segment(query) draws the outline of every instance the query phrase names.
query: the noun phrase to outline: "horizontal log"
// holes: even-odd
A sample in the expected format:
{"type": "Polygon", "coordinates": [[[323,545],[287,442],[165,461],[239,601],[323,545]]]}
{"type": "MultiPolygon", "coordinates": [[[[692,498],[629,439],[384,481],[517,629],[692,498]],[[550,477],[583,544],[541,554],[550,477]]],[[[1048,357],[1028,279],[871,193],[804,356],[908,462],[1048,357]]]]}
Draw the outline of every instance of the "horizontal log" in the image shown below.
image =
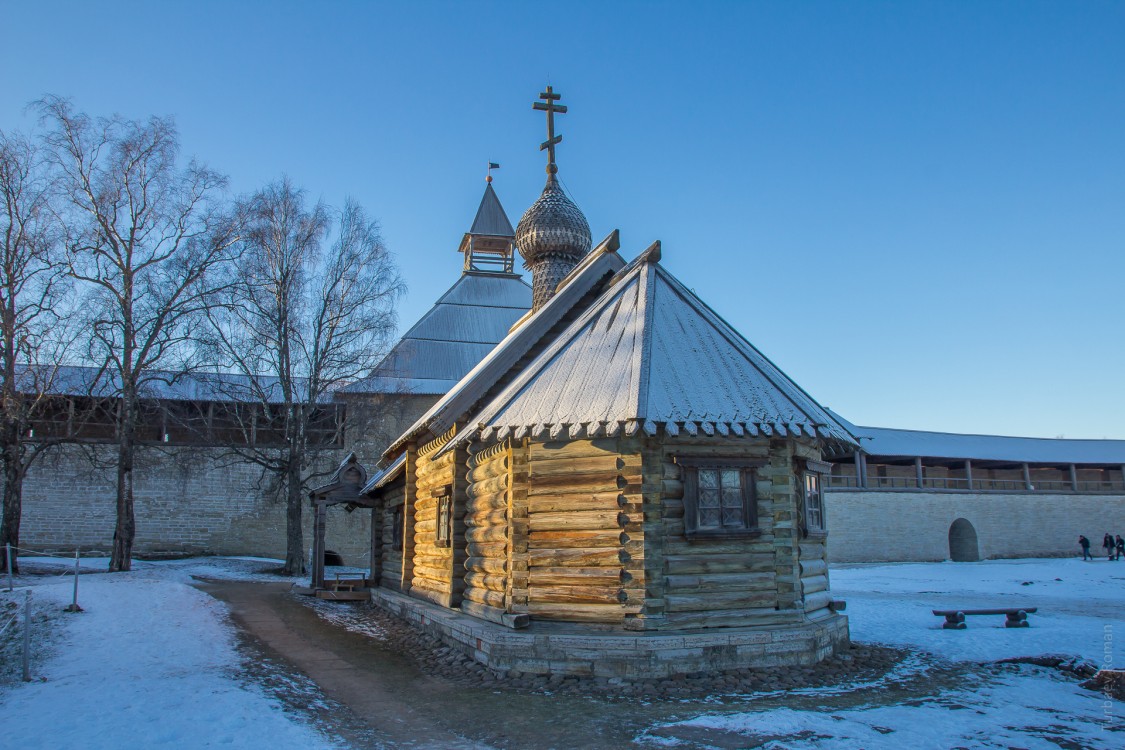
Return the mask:
{"type": "Polygon", "coordinates": [[[532,566],[529,571],[529,586],[534,587],[606,587],[621,586],[624,571],[619,568],[601,567],[585,567],[579,568],[557,567],[544,568],[532,566]]]}
{"type": "Polygon", "coordinates": [[[450,548],[436,548],[436,550],[426,550],[431,551],[443,552],[446,554],[428,555],[421,551],[417,551],[413,558],[415,566],[424,566],[437,569],[451,568],[452,564],[453,556],[450,548]]]}
{"type": "Polygon", "coordinates": [[[725,591],[737,591],[758,592],[774,590],[775,574],[771,572],[747,573],[739,572],[737,573],[716,573],[685,575],[668,575],[665,579],[669,592],[688,590],[700,592],[725,591]]]}
{"type": "Polygon", "coordinates": [[[528,590],[529,602],[572,603],[609,603],[620,604],[619,597],[621,590],[620,586],[566,585],[555,586],[549,585],[529,585],[528,590]]]}
{"type": "Polygon", "coordinates": [[[464,599],[474,602],[497,608],[503,608],[505,605],[505,596],[502,592],[493,591],[471,587],[467,587],[463,593],[464,599]]]}
{"type": "Polygon", "coordinates": [[[682,470],[680,466],[674,462],[662,461],[660,464],[660,479],[680,479],[682,475],[682,470]]]}
{"type": "Polygon", "coordinates": [[[670,537],[665,541],[665,554],[679,556],[732,554],[751,554],[768,553],[772,555],[774,551],[772,539],[765,539],[761,537],[747,537],[725,540],[721,537],[715,538],[698,538],[690,542],[685,539],[670,537]]]}
{"type": "Polygon", "coordinates": [[[611,548],[538,549],[529,550],[529,562],[530,566],[549,567],[615,566],[624,563],[630,559],[627,553],[615,546],[611,548]]]}
{"type": "Polygon", "coordinates": [[[437,523],[436,518],[430,517],[431,518],[416,519],[414,525],[415,537],[426,534],[431,535],[435,532],[437,523]]]}
{"type": "Polygon", "coordinates": [[[467,527],[474,527],[478,528],[494,526],[506,526],[508,518],[507,509],[499,509],[481,513],[471,513],[465,515],[464,520],[467,527]]]}
{"type": "Polygon", "coordinates": [[[639,471],[626,474],[607,472],[581,473],[540,476],[529,481],[529,494],[535,495],[552,494],[585,494],[597,492],[610,492],[616,489],[623,489],[631,485],[640,486],[641,478],[639,471]]]}
{"type": "MultiPolygon", "coordinates": [[[[412,595],[416,592],[429,592],[439,595],[449,595],[451,587],[450,582],[426,578],[418,575],[414,575],[411,582],[412,595]]],[[[436,601],[440,602],[440,599],[429,597],[424,597],[432,601],[436,601]]]]}
{"type": "Polygon", "coordinates": [[[555,459],[541,458],[533,459],[529,466],[529,476],[533,482],[542,477],[565,475],[635,473],[639,473],[641,466],[641,456],[623,456],[616,454],[591,457],[568,457],[555,459]]]}
{"type": "Polygon", "coordinates": [[[467,587],[492,591],[505,592],[508,581],[507,576],[473,572],[469,572],[465,574],[464,580],[467,587]]]}
{"type": "Polygon", "coordinates": [[[820,591],[804,597],[804,607],[806,612],[811,612],[818,609],[827,608],[832,600],[832,595],[830,591],[820,591]]]}
{"type": "Polygon", "coordinates": [[[773,572],[775,564],[774,554],[770,553],[749,554],[671,555],[665,554],[666,569],[669,575],[684,575],[710,573],[744,573],[773,572]]]}
{"type": "Polygon", "coordinates": [[[806,559],[802,558],[800,562],[801,577],[813,576],[817,576],[826,574],[828,567],[826,562],[822,559],[806,559]]]}
{"type": "Polygon", "coordinates": [[[494,477],[470,484],[470,493],[475,496],[504,492],[506,492],[511,485],[507,473],[499,476],[494,477]]]}
{"type": "Polygon", "coordinates": [[[507,526],[490,526],[488,527],[470,528],[466,529],[465,538],[468,542],[491,542],[507,540],[507,526]]]}
{"type": "Polygon", "coordinates": [[[533,533],[539,531],[596,530],[619,529],[618,512],[615,508],[608,511],[587,511],[536,513],[530,515],[530,528],[533,533]]]}
{"type": "Polygon", "coordinates": [[[829,581],[826,575],[816,576],[801,579],[802,592],[804,596],[822,591],[828,590],[829,586],[829,581]]]}
{"type": "Polygon", "coordinates": [[[662,495],[666,498],[682,498],[684,494],[684,488],[683,484],[680,480],[668,479],[663,479],[660,484],[660,490],[662,495]]]}
{"type": "Polygon", "coordinates": [[[419,467],[415,475],[415,490],[419,493],[434,487],[453,483],[455,466],[451,458],[450,462],[440,464],[429,464],[424,467],[419,467]]]}
{"type": "Polygon", "coordinates": [[[528,544],[529,549],[562,549],[604,547],[610,547],[615,548],[620,545],[622,533],[617,530],[571,530],[569,531],[543,531],[533,532],[529,535],[528,544]]]}
{"type": "Polygon", "coordinates": [[[528,601],[527,609],[534,619],[576,622],[592,622],[615,623],[621,622],[627,614],[635,614],[640,612],[643,606],[638,604],[627,605],[615,604],[587,604],[573,603],[561,604],[550,602],[540,602],[528,601]]]}
{"type": "Polygon", "coordinates": [[[497,574],[507,574],[507,560],[502,557],[498,558],[478,557],[471,556],[466,558],[464,565],[467,571],[497,574]]]}
{"type": "Polygon", "coordinates": [[[567,458],[612,456],[632,452],[632,446],[639,446],[639,442],[625,441],[615,438],[595,438],[586,440],[566,441],[554,441],[543,443],[533,443],[530,447],[530,456],[531,461],[567,458]]]}
{"type": "Polygon", "coordinates": [[[628,497],[619,491],[615,490],[610,492],[592,493],[588,495],[569,494],[547,495],[536,495],[528,498],[528,511],[533,514],[540,513],[603,510],[617,510],[621,508],[621,497],[628,501],[628,497]]]}
{"type": "Polygon", "coordinates": [[[414,564],[413,569],[414,577],[417,578],[427,579],[434,582],[449,583],[452,579],[452,564],[449,568],[441,567],[433,567],[414,564]]]}
{"type": "Polygon", "coordinates": [[[475,542],[470,539],[466,547],[468,557],[497,558],[506,558],[507,552],[507,539],[489,542],[475,542]]]}
{"type": "Polygon", "coordinates": [[[800,541],[799,546],[800,556],[805,559],[826,559],[826,547],[824,543],[820,542],[814,542],[800,541]]]}
{"type": "Polygon", "coordinates": [[[500,493],[481,496],[476,496],[470,495],[465,504],[466,512],[470,513],[474,513],[500,509],[508,507],[509,502],[507,493],[500,493]]]}
{"type": "Polygon", "coordinates": [[[503,476],[509,474],[509,462],[506,453],[502,453],[492,459],[484,462],[473,467],[467,474],[467,479],[469,483],[475,483],[498,476],[503,476]]]}
{"type": "Polygon", "coordinates": [[[668,592],[665,596],[665,607],[667,612],[698,611],[729,609],[737,609],[773,606],[776,602],[777,596],[776,591],[762,593],[758,592],[737,592],[714,592],[691,594],[683,593],[675,594],[668,592]]]}

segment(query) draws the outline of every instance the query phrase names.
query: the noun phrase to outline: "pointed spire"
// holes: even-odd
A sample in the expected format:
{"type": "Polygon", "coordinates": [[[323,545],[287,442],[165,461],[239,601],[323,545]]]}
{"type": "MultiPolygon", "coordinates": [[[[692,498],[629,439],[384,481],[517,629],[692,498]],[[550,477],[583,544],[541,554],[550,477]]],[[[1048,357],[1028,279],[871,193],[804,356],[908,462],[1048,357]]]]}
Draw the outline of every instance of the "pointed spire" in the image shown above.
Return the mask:
{"type": "Polygon", "coordinates": [[[515,232],[492,186],[491,174],[486,179],[486,188],[470,230],[464,236],[459,249],[465,256],[464,270],[478,272],[513,273],[514,240],[515,232]]]}

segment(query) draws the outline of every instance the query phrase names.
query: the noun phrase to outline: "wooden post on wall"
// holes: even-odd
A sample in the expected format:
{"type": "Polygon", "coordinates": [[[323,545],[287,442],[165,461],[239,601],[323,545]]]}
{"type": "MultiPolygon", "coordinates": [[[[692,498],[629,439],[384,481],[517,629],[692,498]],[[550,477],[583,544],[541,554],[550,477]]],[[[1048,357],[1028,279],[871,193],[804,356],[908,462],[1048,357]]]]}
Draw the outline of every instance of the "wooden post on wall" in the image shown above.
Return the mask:
{"type": "Polygon", "coordinates": [[[1071,463],[1069,467],[1069,472],[1071,487],[1072,491],[1078,492],[1078,483],[1076,465],[1071,463]]]}
{"type": "Polygon", "coordinates": [[[972,464],[971,460],[965,460],[965,471],[967,487],[970,490],[974,489],[973,488],[972,464]]]}
{"type": "Polygon", "coordinates": [[[1030,491],[1034,489],[1031,478],[1029,463],[1024,463],[1022,466],[1024,482],[1026,490],[1030,491]]]}
{"type": "Polygon", "coordinates": [[[915,465],[916,483],[917,487],[920,489],[924,487],[924,479],[923,466],[921,457],[915,457],[914,461],[915,465]]]}

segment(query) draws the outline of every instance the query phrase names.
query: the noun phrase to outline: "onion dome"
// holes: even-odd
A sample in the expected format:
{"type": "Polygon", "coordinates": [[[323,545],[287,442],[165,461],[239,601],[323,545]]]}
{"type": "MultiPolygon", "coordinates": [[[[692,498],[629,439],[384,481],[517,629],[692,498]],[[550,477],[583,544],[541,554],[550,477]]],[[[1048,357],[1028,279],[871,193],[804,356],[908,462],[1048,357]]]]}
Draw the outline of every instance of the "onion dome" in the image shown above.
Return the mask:
{"type": "Polygon", "coordinates": [[[549,169],[547,183],[541,195],[524,214],[516,227],[516,246],[524,260],[524,264],[533,274],[533,308],[538,309],[552,297],[559,283],[590,250],[592,243],[591,231],[584,215],[574,202],[565,194],[554,172],[549,169]]]}

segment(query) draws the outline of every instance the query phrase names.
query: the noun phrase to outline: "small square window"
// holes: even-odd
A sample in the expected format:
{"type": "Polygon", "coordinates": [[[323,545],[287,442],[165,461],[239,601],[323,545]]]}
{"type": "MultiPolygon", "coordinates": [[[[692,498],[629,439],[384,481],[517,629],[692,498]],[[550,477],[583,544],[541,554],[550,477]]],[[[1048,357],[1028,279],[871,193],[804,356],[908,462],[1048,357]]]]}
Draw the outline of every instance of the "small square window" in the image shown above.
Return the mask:
{"type": "Polygon", "coordinates": [[[755,496],[755,466],[740,459],[722,459],[683,457],[676,460],[683,467],[684,479],[685,531],[688,535],[718,535],[757,532],[757,512],[755,496]]]}

